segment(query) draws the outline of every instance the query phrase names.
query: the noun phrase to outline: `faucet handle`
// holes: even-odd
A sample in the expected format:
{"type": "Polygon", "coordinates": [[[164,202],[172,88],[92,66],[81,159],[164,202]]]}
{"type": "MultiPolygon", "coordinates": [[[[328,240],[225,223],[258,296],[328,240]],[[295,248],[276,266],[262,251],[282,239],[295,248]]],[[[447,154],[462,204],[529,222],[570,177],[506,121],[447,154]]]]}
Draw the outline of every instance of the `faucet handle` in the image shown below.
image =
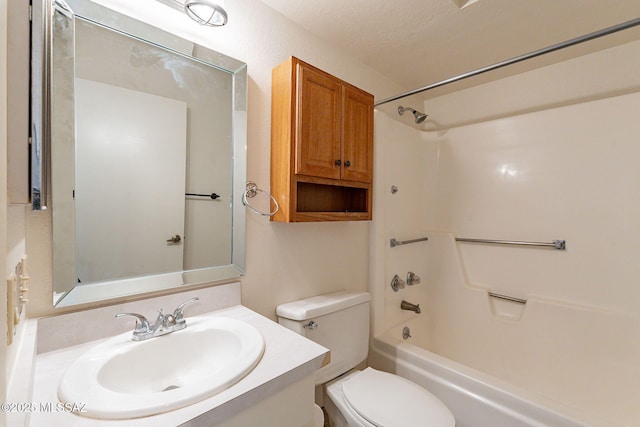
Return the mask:
{"type": "Polygon", "coordinates": [[[403,289],[405,286],[405,281],[403,280],[396,274],[393,278],[391,282],[391,286],[394,291],[394,292],[398,292],[399,289],[403,289]]]}
{"type": "Polygon", "coordinates": [[[151,329],[150,325],[147,319],[143,316],[139,314],[135,313],[119,313],[114,316],[117,318],[125,316],[131,316],[137,318],[136,324],[136,328],[134,329],[134,333],[145,333],[150,331],[151,329]]]}
{"type": "Polygon", "coordinates": [[[184,308],[187,304],[191,302],[197,301],[200,299],[197,297],[193,297],[186,301],[180,305],[174,310],[173,317],[175,320],[175,322],[178,322],[182,320],[184,316],[184,311],[183,313],[184,308]]]}
{"type": "Polygon", "coordinates": [[[416,284],[420,284],[421,280],[421,278],[416,274],[412,272],[408,272],[407,275],[406,285],[412,286],[416,284]]]}

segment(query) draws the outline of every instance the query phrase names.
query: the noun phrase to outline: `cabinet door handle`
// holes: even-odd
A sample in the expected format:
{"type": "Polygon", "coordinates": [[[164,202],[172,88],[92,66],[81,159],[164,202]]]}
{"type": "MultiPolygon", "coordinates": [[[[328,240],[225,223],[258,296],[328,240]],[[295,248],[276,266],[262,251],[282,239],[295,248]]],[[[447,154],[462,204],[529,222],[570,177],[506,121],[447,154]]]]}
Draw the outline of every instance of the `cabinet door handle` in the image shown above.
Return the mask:
{"type": "Polygon", "coordinates": [[[345,162],[345,167],[349,167],[351,166],[351,162],[348,160],[346,161],[345,162]]]}
{"type": "Polygon", "coordinates": [[[335,164],[336,166],[340,166],[342,162],[340,161],[342,160],[339,159],[335,160],[335,164]]]}

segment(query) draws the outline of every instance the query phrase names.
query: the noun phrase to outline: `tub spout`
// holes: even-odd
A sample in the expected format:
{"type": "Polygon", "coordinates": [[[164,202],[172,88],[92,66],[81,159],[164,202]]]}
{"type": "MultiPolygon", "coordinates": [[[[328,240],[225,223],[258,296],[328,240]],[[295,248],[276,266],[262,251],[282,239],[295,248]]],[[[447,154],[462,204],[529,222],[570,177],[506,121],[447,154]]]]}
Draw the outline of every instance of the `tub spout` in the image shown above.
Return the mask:
{"type": "Polygon", "coordinates": [[[417,314],[421,314],[421,308],[420,310],[419,304],[413,304],[404,300],[401,303],[401,309],[404,310],[413,311],[417,314]]]}

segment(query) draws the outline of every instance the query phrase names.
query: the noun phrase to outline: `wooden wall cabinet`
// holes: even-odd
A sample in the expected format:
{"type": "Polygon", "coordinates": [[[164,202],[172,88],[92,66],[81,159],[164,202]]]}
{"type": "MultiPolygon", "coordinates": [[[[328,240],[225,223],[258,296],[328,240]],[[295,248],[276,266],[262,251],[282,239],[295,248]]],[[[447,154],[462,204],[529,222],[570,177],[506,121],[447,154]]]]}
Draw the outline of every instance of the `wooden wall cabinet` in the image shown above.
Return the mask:
{"type": "Polygon", "coordinates": [[[271,220],[286,222],[313,221],[371,220],[373,166],[373,96],[292,56],[273,70],[272,79],[271,181],[271,192],[281,206],[279,212],[271,220]]]}

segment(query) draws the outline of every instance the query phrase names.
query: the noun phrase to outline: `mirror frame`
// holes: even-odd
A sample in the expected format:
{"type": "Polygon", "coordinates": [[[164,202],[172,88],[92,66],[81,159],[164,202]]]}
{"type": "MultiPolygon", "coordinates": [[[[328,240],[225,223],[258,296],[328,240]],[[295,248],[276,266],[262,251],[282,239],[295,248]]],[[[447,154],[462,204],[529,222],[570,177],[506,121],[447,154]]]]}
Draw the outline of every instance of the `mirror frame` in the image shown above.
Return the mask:
{"type": "MultiPolygon", "coordinates": [[[[229,74],[232,79],[232,163],[232,216],[231,263],[226,265],[182,271],[182,285],[150,285],[146,283],[141,288],[131,289],[131,283],[127,282],[122,285],[94,292],[71,283],[70,288],[61,297],[57,297],[52,282],[52,298],[54,307],[64,307],[149,293],[185,286],[227,281],[239,278],[245,271],[245,257],[246,211],[241,201],[246,188],[247,102],[247,64],[242,62],[87,0],[37,0],[33,6],[32,37],[32,65],[31,90],[32,94],[31,131],[31,194],[33,210],[45,210],[56,202],[49,199],[51,192],[51,144],[53,129],[52,107],[54,90],[51,84],[52,78],[53,44],[52,21],[55,10],[73,19],[77,17],[95,24],[199,62],[229,74]]],[[[167,273],[140,277],[151,279],[146,282],[156,282],[167,273]]],[[[53,240],[56,233],[52,224],[52,257],[53,253],[53,240]]],[[[67,251],[73,251],[73,247],[69,247],[67,251]]]]}

